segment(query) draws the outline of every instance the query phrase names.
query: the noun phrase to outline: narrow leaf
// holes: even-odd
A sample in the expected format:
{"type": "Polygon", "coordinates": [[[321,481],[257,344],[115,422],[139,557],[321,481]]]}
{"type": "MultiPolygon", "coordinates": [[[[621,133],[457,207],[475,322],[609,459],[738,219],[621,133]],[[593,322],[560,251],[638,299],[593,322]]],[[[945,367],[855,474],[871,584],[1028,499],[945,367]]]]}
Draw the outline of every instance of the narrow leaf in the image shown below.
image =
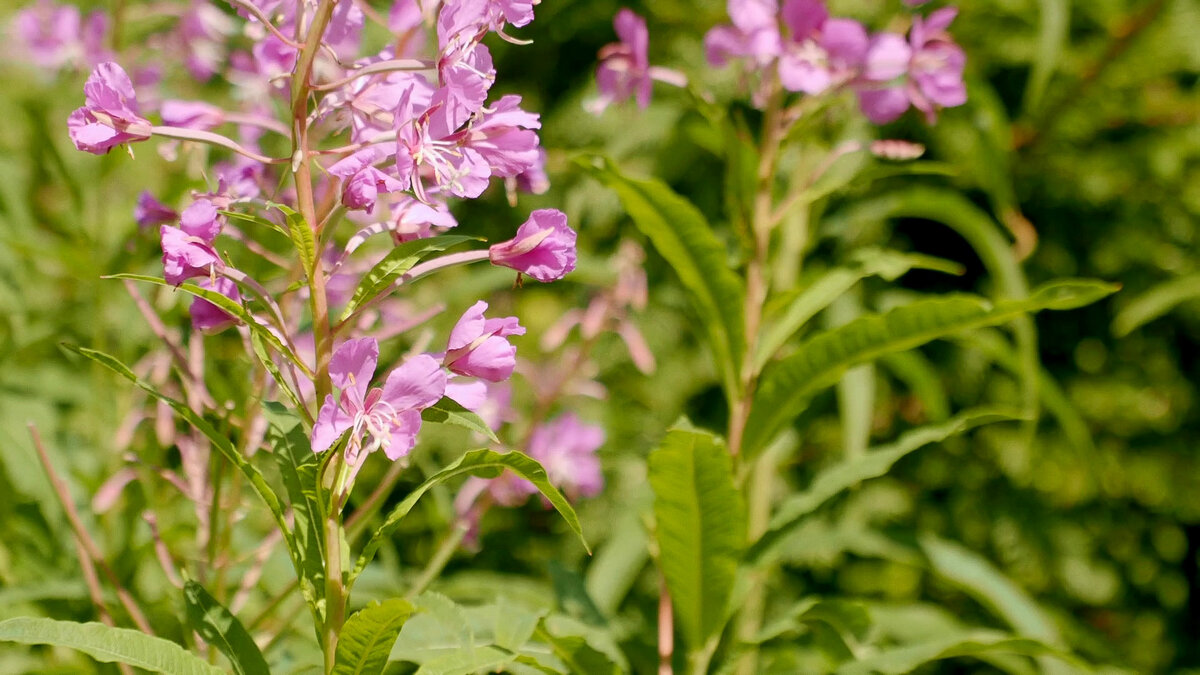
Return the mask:
{"type": "Polygon", "coordinates": [[[729,266],[727,251],[699,210],[659,180],[635,179],[622,175],[607,161],[598,159],[594,164],[583,164],[592,174],[616,192],[636,225],[650,240],[656,249],[673,268],[683,284],[702,323],[721,375],[726,393],[732,400],[741,387],[737,374],[745,351],[744,316],[745,295],[740,279],[729,266]]]}
{"type": "Polygon", "coordinates": [[[473,239],[472,237],[457,235],[444,235],[425,239],[419,239],[400,244],[393,249],[363,277],[343,312],[340,320],[344,321],[360,306],[388,288],[402,275],[410,270],[429,253],[438,252],[473,239]]]}
{"type": "Polygon", "coordinates": [[[731,458],[720,439],[706,432],[675,429],[668,433],[660,448],[651,453],[649,460],[649,482],[655,493],[656,534],[660,553],[658,561],[666,580],[678,624],[693,654],[702,651],[711,637],[719,633],[727,617],[727,609],[745,537],[742,501],[735,485],[731,458]]]}
{"type": "Polygon", "coordinates": [[[350,576],[351,582],[362,572],[378,550],[388,539],[422,496],[435,486],[451,478],[467,474],[490,478],[498,477],[506,468],[532,483],[546,499],[550,502],[580,539],[586,550],[587,546],[576,513],[564,496],[550,482],[545,470],[536,460],[516,451],[500,453],[487,449],[478,449],[467,453],[450,465],[432,476],[416,488],[392,509],[383,523],[373,534],[365,546],[350,576]]]}
{"type": "Polygon", "coordinates": [[[208,644],[216,648],[229,659],[235,673],[239,675],[270,675],[270,671],[261,651],[240,621],[227,609],[218,602],[197,582],[189,580],[184,585],[184,596],[188,623],[208,644]]]}
{"type": "Polygon", "coordinates": [[[908,350],[931,341],[971,329],[1005,323],[1028,313],[1049,309],[1071,309],[1091,303],[1114,292],[1118,287],[1100,282],[1072,280],[1049,284],[1039,289],[1027,299],[1007,301],[993,305],[976,296],[960,295],[916,302],[881,315],[863,317],[839,328],[822,333],[805,342],[796,353],[766,369],[757,389],[742,450],[753,456],[799,413],[812,395],[835,383],[847,368],[896,352],[908,350]]]}
{"type": "Polygon", "coordinates": [[[1018,638],[1008,635],[980,631],[963,635],[946,637],[919,644],[888,648],[873,656],[844,664],[836,671],[837,675],[871,675],[877,673],[887,675],[902,675],[913,671],[924,664],[939,660],[961,657],[982,657],[995,654],[1013,654],[1030,656],[1059,655],[1059,651],[1035,640],[1018,638]]]}
{"type": "Polygon", "coordinates": [[[482,418],[448,397],[444,397],[432,406],[422,411],[422,421],[462,427],[481,434],[496,444],[500,442],[493,431],[482,418]]]}
{"type": "Polygon", "coordinates": [[[311,376],[310,368],[290,349],[284,345],[278,336],[256,318],[240,303],[214,290],[205,289],[189,282],[175,286],[160,278],[144,275],[123,273],[102,277],[106,279],[124,279],[149,283],[160,286],[176,289],[208,301],[223,311],[239,320],[264,342],[297,366],[303,372],[311,376]]]}
{"type": "Polygon", "coordinates": [[[844,267],[837,267],[826,272],[801,291],[793,295],[780,307],[768,305],[767,322],[756,355],[756,371],[760,371],[791,337],[814,317],[862,280],[875,275],[891,281],[914,269],[931,270],[954,274],[961,274],[961,268],[948,261],[929,256],[876,249],[866,249],[857,253],[855,262],[844,267]]]}
{"type": "Polygon", "coordinates": [[[1124,337],[1138,328],[1166,314],[1182,303],[1200,298],[1200,273],[1180,277],[1156,286],[1132,299],[1120,310],[1112,324],[1112,333],[1118,337],[1124,337]]]}
{"type": "Polygon", "coordinates": [[[387,663],[393,646],[403,626],[416,609],[410,603],[402,599],[394,598],[370,605],[351,616],[342,629],[338,641],[333,675],[377,675],[382,672],[387,663]]]}
{"type": "Polygon", "coordinates": [[[78,650],[101,662],[110,663],[122,663],[149,671],[171,675],[220,675],[223,671],[186,651],[178,644],[134,630],[110,627],[100,623],[80,623],[43,618],[19,617],[0,622],[0,642],[11,642],[28,645],[50,645],[78,650]]]}
{"type": "Polygon", "coordinates": [[[978,409],[963,413],[944,423],[918,428],[903,435],[894,443],[869,451],[860,458],[841,462],[817,474],[807,490],[791,495],[779,507],[771,520],[767,531],[751,548],[747,556],[751,561],[760,562],[773,552],[784,536],[795,528],[805,518],[831,499],[861,482],[886,475],[897,461],[918,449],[933,443],[937,443],[981,425],[1002,421],[1020,419],[1016,415],[992,409],[978,409]]]}

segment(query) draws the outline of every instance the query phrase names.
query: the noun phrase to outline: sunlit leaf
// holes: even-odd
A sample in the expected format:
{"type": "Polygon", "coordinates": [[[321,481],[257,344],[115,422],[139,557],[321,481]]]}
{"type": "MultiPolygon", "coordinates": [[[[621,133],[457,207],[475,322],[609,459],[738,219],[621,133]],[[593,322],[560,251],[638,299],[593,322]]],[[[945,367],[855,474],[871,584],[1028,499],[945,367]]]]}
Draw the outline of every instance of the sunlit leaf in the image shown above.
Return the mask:
{"type": "Polygon", "coordinates": [[[42,618],[20,617],[0,622],[0,642],[11,642],[28,645],[49,645],[77,650],[101,662],[126,664],[149,671],[171,675],[220,675],[223,671],[186,651],[178,644],[133,630],[112,627],[99,623],[80,623],[42,618]]]}
{"type": "Polygon", "coordinates": [[[339,635],[333,675],[377,675],[382,672],[388,661],[394,644],[405,623],[416,610],[410,603],[402,599],[390,599],[383,602],[370,605],[354,614],[348,619],[339,635]]]}
{"type": "Polygon", "coordinates": [[[795,353],[765,370],[757,390],[742,449],[749,454],[755,453],[797,415],[812,395],[836,382],[845,369],[895,352],[902,351],[966,330],[1004,323],[1029,313],[1047,309],[1073,309],[1096,301],[1115,291],[1115,286],[1093,281],[1061,281],[1043,286],[1027,299],[1001,302],[994,305],[978,297],[959,295],[916,302],[877,316],[867,316],[809,339],[795,353]]]}

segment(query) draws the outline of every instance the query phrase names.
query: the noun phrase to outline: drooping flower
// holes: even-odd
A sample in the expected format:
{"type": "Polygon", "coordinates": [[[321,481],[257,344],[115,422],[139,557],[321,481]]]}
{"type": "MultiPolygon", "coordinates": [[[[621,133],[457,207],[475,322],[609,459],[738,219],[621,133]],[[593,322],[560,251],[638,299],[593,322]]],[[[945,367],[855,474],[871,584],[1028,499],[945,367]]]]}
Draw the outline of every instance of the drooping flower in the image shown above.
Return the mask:
{"type": "Polygon", "coordinates": [[[451,332],[443,364],[454,373],[469,377],[476,377],[493,382],[503,381],[511,376],[516,364],[516,348],[504,338],[514,335],[525,335],[525,328],[520,326],[516,317],[486,319],[483,315],[489,304],[481,300],[464,313],[451,332]]]}
{"type": "MultiPolygon", "coordinates": [[[[200,297],[195,297],[189,308],[189,313],[194,327],[207,333],[217,332],[237,323],[235,318],[214,304],[200,297]]],[[[240,302],[241,298],[237,285],[232,281],[224,277],[218,277],[214,280],[210,278],[203,279],[197,284],[202,288],[214,290],[236,302],[240,302]]]]}
{"type": "Polygon", "coordinates": [[[164,278],[170,283],[177,285],[189,278],[208,276],[224,268],[224,264],[212,244],[221,229],[220,216],[214,204],[206,199],[198,199],[182,213],[179,227],[164,225],[160,226],[161,244],[163,255],[164,278]]]}
{"type": "Polygon", "coordinates": [[[434,357],[424,354],[410,358],[389,374],[382,387],[369,388],[378,360],[378,342],[371,337],[345,341],[334,353],[329,368],[333,384],[339,391],[337,397],[327,394],[312,431],[312,450],[317,453],[327,451],[347,431],[351,432],[346,451],[347,462],[356,466],[371,452],[381,449],[389,459],[395,460],[406,455],[415,445],[421,425],[421,410],[434,404],[444,395],[447,376],[434,357]]]}
{"type": "Polygon", "coordinates": [[[542,282],[550,282],[560,279],[576,267],[576,233],[568,226],[565,214],[553,209],[540,209],[534,211],[526,222],[520,227],[512,240],[492,245],[489,250],[491,262],[497,265],[511,268],[542,282]]]}
{"type": "Polygon", "coordinates": [[[343,180],[342,202],[347,208],[355,210],[364,210],[368,213],[372,213],[379,194],[403,191],[404,185],[398,180],[373,165],[388,156],[382,147],[375,145],[357,152],[329,167],[329,173],[343,180]]]}
{"type": "Polygon", "coordinates": [[[140,116],[133,85],[125,71],[117,63],[105,62],[95,68],[84,86],[86,105],[74,111],[68,118],[68,128],[71,139],[79,150],[95,154],[105,154],[114,147],[123,144],[150,139],[152,126],[150,122],[140,116]]]}
{"type": "Polygon", "coordinates": [[[164,278],[169,284],[178,285],[189,278],[206,277],[223,268],[224,264],[210,241],[189,234],[181,228],[162,224],[160,230],[164,278]]]}

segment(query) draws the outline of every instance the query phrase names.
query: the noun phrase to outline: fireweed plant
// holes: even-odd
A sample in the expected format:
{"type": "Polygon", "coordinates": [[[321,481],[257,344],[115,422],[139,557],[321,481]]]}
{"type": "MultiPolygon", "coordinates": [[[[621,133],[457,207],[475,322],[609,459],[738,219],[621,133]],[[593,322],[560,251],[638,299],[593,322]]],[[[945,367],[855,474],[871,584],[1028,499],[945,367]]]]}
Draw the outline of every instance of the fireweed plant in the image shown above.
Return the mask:
{"type": "MultiPolygon", "coordinates": [[[[518,506],[536,495],[583,538],[570,500],[598,495],[604,484],[596,454],[605,431],[570,412],[554,414],[561,397],[589,393],[589,345],[602,330],[620,333],[639,367],[652,370],[653,359],[627,313],[646,302],[639,250],[627,249],[614,260],[620,272],[615,289],[600,292],[585,312],[566,315],[544,347],[564,350],[564,367],[536,374],[535,409],[523,434],[507,446],[496,435],[514,416],[507,384],[519,364],[511,338],[526,333],[517,316],[499,316],[483,299],[465,307],[447,335],[398,340],[444,309],[416,307],[405,291],[450,269],[482,262],[512,270],[516,281],[556,282],[574,269],[576,235],[559,210],[536,209],[509,239],[480,248],[475,238],[455,234],[451,204],[480,197],[494,183],[515,194],[547,190],[538,114],[524,110],[519,95],[492,96],[496,76],[486,39],[522,40],[512,34],[532,21],[537,0],[395,1],[385,12],[352,0],[234,1],[225,9],[201,0],[175,13],[175,27],[151,39],[198,81],[228,83],[237,107],[167,97],[161,63],[124,68],[106,47],[111,26],[102,12],[81,21],[78,9],[41,0],[14,21],[14,36],[42,68],[89,70],[82,105],[66,119],[66,131],[80,152],[140,152],[157,140],[160,155],[200,162],[211,183],[177,208],[143,192],[134,217],[161,245],[162,277],[118,273],[165,348],[131,369],[105,353],[68,344],[69,349],[127,378],[159,402],[158,440],[178,448],[183,471],[155,470],[195,504],[202,563],[183,565],[158,535],[154,513],[146,513],[165,575],[183,589],[188,641],[206,660],[160,638],[130,593],[118,592],[121,607],[140,631],[120,630],[97,588],[92,592],[105,625],[23,619],[3,624],[0,640],[73,646],[98,659],[163,672],[211,672],[219,652],[238,673],[268,672],[263,648],[250,635],[291,610],[290,595],[304,598],[326,672],[382,672],[418,597],[461,543],[472,547],[480,518],[490,506],[518,506]],[[353,586],[422,495],[446,481],[470,475],[454,505],[457,517],[444,544],[406,594],[347,613],[353,586]],[[376,519],[430,423],[463,426],[489,447],[459,455],[376,519]],[[203,336],[235,331],[252,363],[251,398],[235,413],[206,389],[203,336]],[[230,531],[237,518],[223,512],[231,489],[244,485],[257,495],[278,528],[259,545],[245,579],[227,580],[230,531]],[[247,626],[236,618],[277,545],[285,546],[297,580],[247,626]],[[192,339],[186,343],[160,320],[138,285],[158,285],[191,295],[192,339]],[[378,485],[360,485],[360,472],[373,455],[395,463],[378,485]],[[381,50],[363,54],[368,21],[389,35],[381,50]],[[177,433],[171,414],[187,422],[189,430],[177,433]],[[258,465],[269,454],[275,471],[266,473],[258,465]],[[565,337],[578,324],[579,343],[565,337]],[[349,509],[356,488],[366,493],[349,509]]],[[[518,655],[495,650],[452,655],[445,672],[500,666],[518,655]]],[[[94,507],[105,511],[138,472],[130,467],[103,486],[94,507]]],[[[528,659],[544,670],[562,670],[571,645],[528,659]]]]}
{"type": "MultiPolygon", "coordinates": [[[[805,581],[788,575],[785,549],[802,550],[817,508],[864,480],[884,475],[904,455],[985,424],[1016,421],[1030,427],[1037,414],[1036,388],[1025,389],[1023,409],[972,408],[934,424],[914,429],[884,448],[868,449],[875,375],[869,364],[938,339],[987,326],[1008,325],[1021,345],[1032,339],[1031,312],[1078,308],[1111,294],[1116,287],[1091,280],[1061,280],[1029,290],[1012,247],[991,222],[956,223],[948,202],[899,196],[880,211],[821,222],[832,196],[850,194],[882,178],[931,172],[920,144],[881,137],[872,129],[914,112],[932,126],[943,110],[967,103],[966,56],[951,34],[957,9],[919,1],[896,2],[884,31],[835,15],[823,0],[727,0],[728,22],[711,28],[702,40],[708,67],[736,75],[739,95],[728,101],[696,81],[715,79],[709,72],[698,78],[650,63],[650,34],[645,19],[625,8],[613,19],[617,41],[600,50],[593,112],[630,99],[646,109],[656,88],[682,87],[706,127],[707,147],[725,160],[724,210],[731,230],[720,233],[697,207],[660,180],[630,177],[605,157],[582,158],[582,168],[617,193],[631,219],[675,273],[697,319],[729,412],[721,434],[702,431],[686,420],[671,429],[647,462],[653,501],[650,546],[660,579],[657,641],[660,674],[684,667],[689,672],[907,672],[935,659],[1004,653],[1035,657],[1046,672],[1063,672],[1066,645],[1052,627],[1013,623],[1019,634],[951,629],[932,640],[906,643],[870,630],[871,618],[861,605],[793,594],[805,581]],[[860,284],[872,276],[891,281],[914,269],[958,273],[956,262],[856,243],[850,224],[893,217],[913,217],[950,223],[979,251],[998,282],[995,298],[959,294],[937,297],[892,296],[886,313],[869,313],[860,284]],[[837,388],[846,454],[838,464],[818,473],[805,490],[788,489],[805,413],[818,393],[837,388]],[[820,235],[841,242],[843,260],[833,266],[818,257],[815,244],[820,235]]],[[[969,551],[931,536],[903,559],[945,570],[961,564],[990,575],[969,551]]],[[[1006,656],[994,660],[1002,669],[1018,673],[1029,665],[1006,656]]],[[[966,584],[966,572],[948,578],[966,584]]]]}

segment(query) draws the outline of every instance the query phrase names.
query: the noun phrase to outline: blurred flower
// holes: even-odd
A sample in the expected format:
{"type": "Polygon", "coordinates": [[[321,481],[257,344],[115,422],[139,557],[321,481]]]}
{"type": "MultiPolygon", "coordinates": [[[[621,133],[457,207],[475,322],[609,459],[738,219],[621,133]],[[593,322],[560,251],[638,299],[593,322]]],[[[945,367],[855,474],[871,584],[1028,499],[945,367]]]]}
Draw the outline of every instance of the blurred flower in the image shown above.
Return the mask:
{"type": "Polygon", "coordinates": [[[534,211],[529,218],[518,230],[514,239],[491,246],[489,250],[492,264],[512,268],[542,282],[550,282],[560,279],[575,268],[576,258],[576,233],[568,226],[565,214],[553,209],[540,209],[534,211]]]}
{"type": "Polygon", "coordinates": [[[139,226],[145,228],[172,222],[180,218],[179,214],[175,210],[160,202],[148,191],[142,191],[139,195],[135,206],[134,213],[135,220],[139,226]]]}
{"type": "Polygon", "coordinates": [[[214,271],[219,271],[225,265],[210,242],[202,238],[190,235],[181,228],[165,225],[161,225],[160,230],[164,279],[169,283],[177,285],[190,278],[210,276],[214,271]]]}
{"type": "Polygon", "coordinates": [[[526,334],[516,317],[485,319],[484,313],[489,304],[481,300],[464,313],[451,332],[443,364],[453,372],[468,377],[476,377],[493,382],[503,381],[510,377],[516,364],[516,348],[504,338],[509,336],[526,334]]]}
{"type": "Polygon", "coordinates": [[[94,69],[84,86],[86,105],[74,111],[68,118],[68,128],[71,139],[78,149],[95,154],[104,154],[117,145],[150,139],[152,126],[150,122],[140,116],[133,85],[125,71],[117,63],[107,62],[99,65],[94,69]]]}
{"type": "Polygon", "coordinates": [[[389,374],[382,388],[368,388],[378,361],[378,343],[373,337],[345,341],[333,354],[329,369],[333,384],[339,391],[337,398],[327,394],[312,431],[312,450],[317,453],[326,452],[346,431],[352,431],[345,454],[350,465],[357,465],[371,452],[381,448],[389,459],[395,460],[405,455],[414,447],[421,424],[420,410],[435,404],[445,393],[446,375],[434,358],[425,354],[410,358],[389,374]]]}
{"type": "Polygon", "coordinates": [[[596,78],[600,96],[587,106],[590,111],[597,114],[612,104],[634,97],[639,107],[644,109],[649,105],[652,93],[653,83],[655,79],[677,86],[686,86],[686,76],[674,70],[650,66],[648,54],[649,37],[646,22],[642,17],[628,9],[622,9],[615,15],[613,25],[620,42],[608,44],[600,50],[596,78]]]}

